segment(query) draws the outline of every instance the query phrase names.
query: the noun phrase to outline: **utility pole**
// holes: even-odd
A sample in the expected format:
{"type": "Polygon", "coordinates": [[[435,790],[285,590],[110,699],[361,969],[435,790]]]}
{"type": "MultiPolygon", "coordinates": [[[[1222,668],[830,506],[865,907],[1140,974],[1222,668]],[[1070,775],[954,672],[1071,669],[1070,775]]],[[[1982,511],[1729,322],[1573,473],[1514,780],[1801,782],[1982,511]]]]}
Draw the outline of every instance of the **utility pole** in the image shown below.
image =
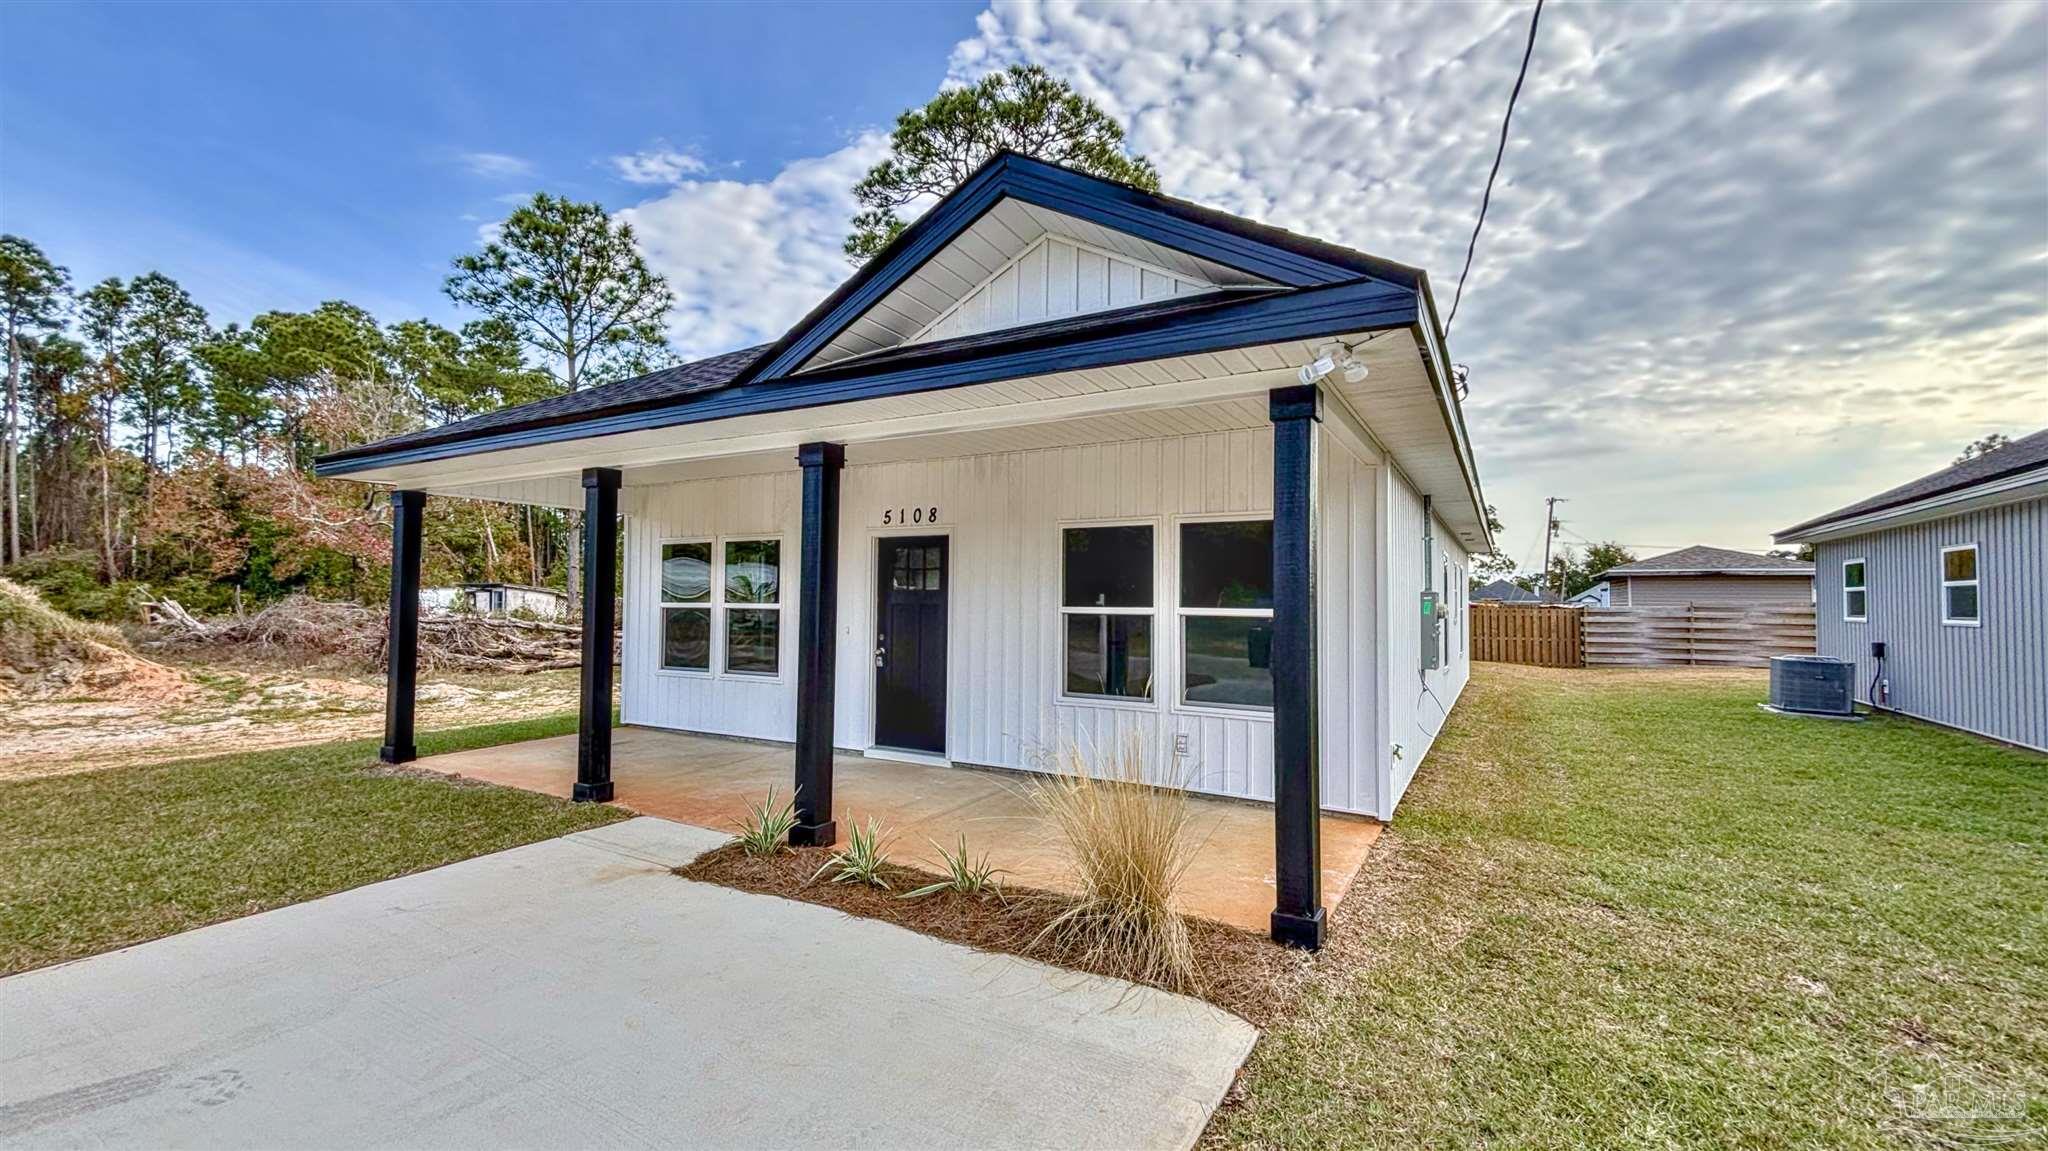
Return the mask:
{"type": "MultiPolygon", "coordinates": [[[[1558,530],[1558,522],[1555,516],[1555,505],[1560,502],[1569,502],[1565,497],[1546,497],[1546,531],[1544,543],[1544,559],[1542,571],[1542,580],[1539,584],[1539,588],[1552,581],[1550,564],[1551,544],[1558,530]]],[[[1562,599],[1561,581],[1556,590],[1557,598],[1562,599]]]]}

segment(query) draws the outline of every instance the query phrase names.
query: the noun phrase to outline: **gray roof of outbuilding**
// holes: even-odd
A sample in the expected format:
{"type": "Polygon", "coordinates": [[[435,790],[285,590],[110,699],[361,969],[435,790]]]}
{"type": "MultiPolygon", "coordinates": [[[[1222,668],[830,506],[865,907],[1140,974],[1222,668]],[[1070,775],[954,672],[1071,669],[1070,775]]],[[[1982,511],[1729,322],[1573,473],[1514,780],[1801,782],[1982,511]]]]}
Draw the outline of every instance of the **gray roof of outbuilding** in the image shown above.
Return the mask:
{"type": "Polygon", "coordinates": [[[1693,546],[1608,569],[1599,574],[1604,577],[1623,576],[1733,575],[1776,575],[1787,576],[1812,575],[1814,568],[1810,562],[1699,545],[1693,546]]]}
{"type": "Polygon", "coordinates": [[[1516,603],[1526,602],[1533,603],[1540,602],[1541,598],[1537,593],[1521,587],[1505,579],[1495,579],[1475,590],[1470,594],[1470,599],[1475,602],[1494,601],[1516,603]]]}
{"type": "Polygon", "coordinates": [[[1998,448],[1842,508],[1775,533],[1779,538],[1818,528],[1838,521],[1882,511],[1957,491],[2038,468],[2048,467],[2048,429],[2043,429],[1998,448]]]}

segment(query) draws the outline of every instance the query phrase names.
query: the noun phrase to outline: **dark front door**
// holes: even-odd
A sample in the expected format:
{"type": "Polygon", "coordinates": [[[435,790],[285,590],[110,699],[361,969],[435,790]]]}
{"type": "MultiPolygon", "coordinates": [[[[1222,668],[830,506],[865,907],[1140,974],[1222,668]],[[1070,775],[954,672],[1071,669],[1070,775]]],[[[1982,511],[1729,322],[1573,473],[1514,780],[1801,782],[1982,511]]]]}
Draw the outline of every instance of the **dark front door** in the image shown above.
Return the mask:
{"type": "Polygon", "coordinates": [[[943,754],[945,747],[947,540],[946,536],[885,538],[879,541],[876,671],[875,738],[877,745],[943,754]]]}

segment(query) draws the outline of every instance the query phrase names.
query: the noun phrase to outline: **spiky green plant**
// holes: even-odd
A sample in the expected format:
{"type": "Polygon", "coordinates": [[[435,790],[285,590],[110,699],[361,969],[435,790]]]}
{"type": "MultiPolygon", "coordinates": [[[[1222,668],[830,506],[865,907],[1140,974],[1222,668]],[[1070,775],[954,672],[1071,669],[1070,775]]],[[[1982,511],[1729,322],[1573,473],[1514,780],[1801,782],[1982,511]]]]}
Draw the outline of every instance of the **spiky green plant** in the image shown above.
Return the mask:
{"type": "Polygon", "coordinates": [[[787,837],[796,820],[793,798],[779,807],[775,807],[775,789],[771,787],[764,801],[750,805],[747,817],[735,823],[740,829],[740,842],[748,855],[771,856],[787,849],[787,837]]]}
{"type": "Polygon", "coordinates": [[[1001,894],[1000,884],[995,878],[1002,871],[991,865],[986,851],[977,859],[970,856],[965,835],[961,833],[957,850],[950,850],[935,841],[931,841],[946,866],[947,878],[906,893],[900,898],[911,899],[948,891],[979,898],[990,893],[1001,894]]]}
{"type": "Polygon", "coordinates": [[[852,828],[846,848],[833,854],[812,877],[812,882],[829,875],[829,881],[835,883],[856,883],[887,889],[891,887],[882,876],[881,869],[887,864],[889,841],[871,815],[864,828],[857,825],[852,828]]]}

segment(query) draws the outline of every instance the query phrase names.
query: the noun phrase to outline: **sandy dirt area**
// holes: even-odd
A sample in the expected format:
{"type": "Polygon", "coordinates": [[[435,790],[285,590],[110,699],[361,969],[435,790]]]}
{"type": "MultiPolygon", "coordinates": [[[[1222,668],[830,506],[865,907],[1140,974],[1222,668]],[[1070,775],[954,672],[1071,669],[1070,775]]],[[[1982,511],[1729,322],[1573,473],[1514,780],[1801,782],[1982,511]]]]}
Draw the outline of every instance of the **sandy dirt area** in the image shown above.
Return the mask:
{"type": "MultiPolygon", "coordinates": [[[[0,781],[192,757],[377,736],[382,733],[383,679],[349,674],[299,674],[277,669],[186,663],[171,665],[170,673],[104,691],[85,686],[51,697],[0,695],[0,781]]],[[[520,675],[439,674],[422,677],[417,724],[420,731],[530,718],[577,709],[577,671],[569,670],[520,675]]]]}

